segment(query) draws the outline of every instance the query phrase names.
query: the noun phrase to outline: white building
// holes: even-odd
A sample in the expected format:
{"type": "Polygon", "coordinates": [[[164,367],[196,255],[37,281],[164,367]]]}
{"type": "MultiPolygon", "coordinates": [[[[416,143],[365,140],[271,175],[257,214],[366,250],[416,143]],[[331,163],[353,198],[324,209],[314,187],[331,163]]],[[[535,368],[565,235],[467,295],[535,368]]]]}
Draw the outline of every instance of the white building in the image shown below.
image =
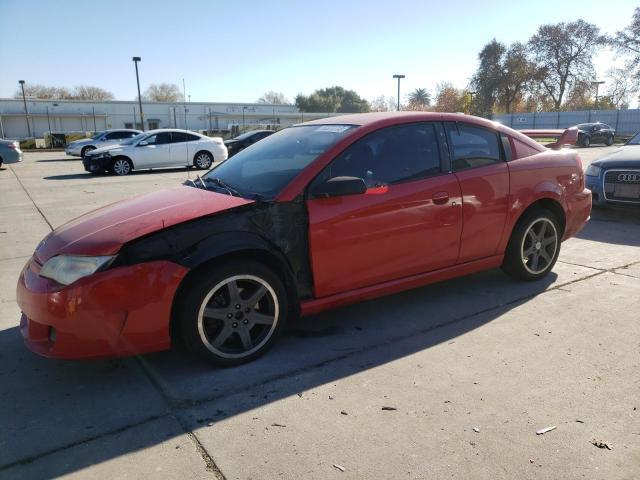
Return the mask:
{"type": "MultiPolygon", "coordinates": [[[[64,133],[97,131],[115,128],[140,128],[140,116],[138,101],[98,101],[52,100],[26,99],[27,113],[22,98],[14,99],[0,98],[0,138],[21,139],[32,137],[43,137],[45,132],[64,133]]],[[[192,130],[230,130],[232,126],[247,127],[266,127],[270,125],[286,126],[328,115],[323,113],[302,113],[294,106],[253,103],[181,102],[174,103],[162,102],[143,102],[142,106],[145,130],[160,128],[182,128],[192,130]]]]}

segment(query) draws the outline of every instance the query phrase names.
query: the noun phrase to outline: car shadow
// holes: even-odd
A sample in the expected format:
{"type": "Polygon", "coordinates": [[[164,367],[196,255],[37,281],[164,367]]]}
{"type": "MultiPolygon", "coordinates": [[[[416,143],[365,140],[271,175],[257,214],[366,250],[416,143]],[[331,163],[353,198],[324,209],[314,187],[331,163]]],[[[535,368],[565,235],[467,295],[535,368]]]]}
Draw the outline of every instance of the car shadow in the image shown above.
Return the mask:
{"type": "Polygon", "coordinates": [[[197,428],[204,422],[213,427],[219,421],[233,416],[391,362],[455,339],[488,323],[537,296],[559,280],[554,272],[538,282],[513,282],[497,269],[349,306],[296,321],[270,353],[254,362],[233,368],[219,368],[176,350],[134,358],[116,360],[68,361],[44,359],[26,351],[17,327],[0,332],[0,398],[4,408],[0,408],[0,424],[4,427],[0,440],[0,475],[35,478],[57,477],[149,447],[184,433],[181,429],[150,434],[141,428],[164,419],[178,418],[187,429],[197,428]],[[70,456],[64,453],[70,447],[82,449],[82,454],[70,456]],[[244,401],[232,397],[240,393],[244,401]]]}
{"type": "MultiPolygon", "coordinates": [[[[51,175],[53,176],[42,177],[46,180],[66,180],[77,179],[98,178],[102,177],[107,178],[124,178],[145,175],[176,173],[184,173],[192,171],[184,167],[180,167],[176,168],[172,168],[147,170],[132,171],[129,175],[121,177],[112,174],[102,173],[97,174],[86,172],[71,174],[51,175]]],[[[206,171],[192,170],[199,172],[203,175],[206,171]]]]}
{"type": "Polygon", "coordinates": [[[80,162],[83,160],[79,157],[66,157],[68,158],[64,158],[46,159],[36,160],[36,163],[40,163],[61,162],[80,162]]]}
{"type": "Polygon", "coordinates": [[[585,226],[576,236],[577,238],[619,245],[640,246],[640,207],[618,207],[616,208],[593,208],[591,215],[591,219],[585,226]]]}

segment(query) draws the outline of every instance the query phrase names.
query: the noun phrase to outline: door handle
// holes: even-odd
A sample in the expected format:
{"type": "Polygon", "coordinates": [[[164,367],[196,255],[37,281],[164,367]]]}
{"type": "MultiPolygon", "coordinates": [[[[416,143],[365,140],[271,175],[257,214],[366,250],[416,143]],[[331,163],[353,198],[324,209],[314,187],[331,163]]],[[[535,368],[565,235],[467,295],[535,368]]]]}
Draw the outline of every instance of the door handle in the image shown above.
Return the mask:
{"type": "Polygon", "coordinates": [[[447,203],[449,199],[449,195],[448,192],[440,191],[442,192],[437,192],[432,196],[434,204],[443,204],[447,203]]]}

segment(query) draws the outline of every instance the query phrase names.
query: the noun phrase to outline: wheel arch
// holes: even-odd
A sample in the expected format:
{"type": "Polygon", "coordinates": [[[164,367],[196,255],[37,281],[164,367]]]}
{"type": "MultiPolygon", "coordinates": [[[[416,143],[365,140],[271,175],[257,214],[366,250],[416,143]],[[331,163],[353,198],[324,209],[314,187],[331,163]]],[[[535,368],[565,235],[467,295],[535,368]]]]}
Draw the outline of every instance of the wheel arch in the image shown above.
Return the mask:
{"type": "Polygon", "coordinates": [[[179,262],[190,269],[181,282],[173,298],[171,311],[170,330],[172,341],[177,338],[177,312],[182,294],[201,274],[223,262],[230,262],[235,259],[252,260],[268,267],[282,280],[289,299],[290,313],[299,314],[299,296],[294,274],[291,266],[284,255],[259,236],[251,233],[232,232],[232,233],[214,235],[203,241],[186,257],[179,262]]]}
{"type": "Polygon", "coordinates": [[[201,153],[206,153],[211,156],[212,162],[212,163],[215,162],[215,157],[212,151],[209,150],[205,148],[199,148],[194,154],[192,158],[192,164],[193,166],[197,165],[195,164],[197,156],[201,153]]]}
{"type": "Polygon", "coordinates": [[[111,158],[112,163],[113,162],[118,159],[121,158],[123,158],[129,161],[133,169],[135,168],[135,164],[132,159],[132,158],[126,155],[122,154],[119,154],[111,158]]]}
{"type": "Polygon", "coordinates": [[[560,238],[564,234],[566,227],[566,213],[561,203],[557,199],[550,197],[542,197],[530,203],[526,208],[522,210],[511,228],[510,237],[515,227],[520,221],[522,217],[532,210],[537,208],[541,208],[549,211],[554,214],[560,224],[561,231],[560,234],[560,238]]]}

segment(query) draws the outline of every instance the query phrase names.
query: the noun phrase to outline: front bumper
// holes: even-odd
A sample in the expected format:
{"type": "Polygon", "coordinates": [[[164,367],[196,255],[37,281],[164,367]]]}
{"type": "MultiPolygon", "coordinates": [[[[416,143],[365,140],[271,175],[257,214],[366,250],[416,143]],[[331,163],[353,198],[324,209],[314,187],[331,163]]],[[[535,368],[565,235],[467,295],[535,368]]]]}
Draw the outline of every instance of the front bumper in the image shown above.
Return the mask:
{"type": "Polygon", "coordinates": [[[114,357],[159,351],[170,347],[170,315],[175,292],[188,270],[181,266],[167,261],[155,261],[109,269],[81,279],[71,285],[64,287],[48,279],[39,276],[40,266],[32,257],[21,273],[17,287],[17,300],[22,312],[20,327],[26,346],[34,352],[45,357],[70,359],[114,357]]]}
{"type": "Polygon", "coordinates": [[[81,157],[81,148],[71,147],[68,146],[65,150],[65,154],[69,156],[72,156],[81,157]]]}
{"type": "Polygon", "coordinates": [[[88,172],[95,173],[107,171],[111,165],[111,157],[100,157],[96,158],[89,156],[82,159],[84,169],[88,172]]]}
{"type": "Polygon", "coordinates": [[[604,190],[604,176],[607,171],[603,169],[599,176],[589,176],[585,175],[585,185],[593,192],[593,205],[602,207],[607,206],[640,206],[640,201],[617,200],[609,198],[606,198],[604,190]]]}
{"type": "Polygon", "coordinates": [[[23,152],[19,149],[8,149],[8,151],[2,153],[1,158],[2,156],[2,163],[7,164],[20,163],[23,159],[23,152]]]}

